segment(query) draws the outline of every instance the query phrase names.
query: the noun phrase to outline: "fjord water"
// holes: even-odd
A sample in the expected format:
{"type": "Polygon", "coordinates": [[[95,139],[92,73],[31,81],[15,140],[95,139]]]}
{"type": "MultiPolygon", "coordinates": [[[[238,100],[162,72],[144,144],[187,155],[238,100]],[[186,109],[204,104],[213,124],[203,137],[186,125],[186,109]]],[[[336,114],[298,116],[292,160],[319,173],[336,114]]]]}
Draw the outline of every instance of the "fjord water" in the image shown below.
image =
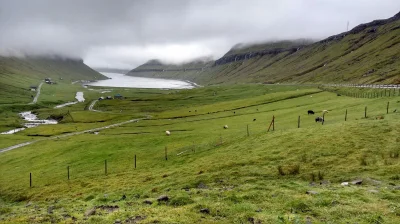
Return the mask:
{"type": "Polygon", "coordinates": [[[118,73],[107,73],[103,72],[102,74],[112,79],[97,81],[98,82],[93,82],[87,85],[93,86],[116,87],[140,88],[148,88],[169,89],[189,89],[194,88],[194,85],[185,81],[153,78],[135,77],[122,74],[118,73]]]}

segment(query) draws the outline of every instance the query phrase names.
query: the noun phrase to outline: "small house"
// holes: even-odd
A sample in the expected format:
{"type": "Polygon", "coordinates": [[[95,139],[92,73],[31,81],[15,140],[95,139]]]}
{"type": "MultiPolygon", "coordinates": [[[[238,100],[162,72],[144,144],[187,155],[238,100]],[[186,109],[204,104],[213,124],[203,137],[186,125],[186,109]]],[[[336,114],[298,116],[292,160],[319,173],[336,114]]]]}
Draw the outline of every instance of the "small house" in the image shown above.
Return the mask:
{"type": "Polygon", "coordinates": [[[104,97],[102,96],[97,100],[101,101],[99,100],[104,100],[104,97]]]}
{"type": "Polygon", "coordinates": [[[123,96],[120,94],[116,94],[114,97],[114,99],[123,99],[123,96]]]}
{"type": "Polygon", "coordinates": [[[37,86],[34,86],[32,85],[28,88],[32,91],[36,91],[37,90],[37,86]]]}

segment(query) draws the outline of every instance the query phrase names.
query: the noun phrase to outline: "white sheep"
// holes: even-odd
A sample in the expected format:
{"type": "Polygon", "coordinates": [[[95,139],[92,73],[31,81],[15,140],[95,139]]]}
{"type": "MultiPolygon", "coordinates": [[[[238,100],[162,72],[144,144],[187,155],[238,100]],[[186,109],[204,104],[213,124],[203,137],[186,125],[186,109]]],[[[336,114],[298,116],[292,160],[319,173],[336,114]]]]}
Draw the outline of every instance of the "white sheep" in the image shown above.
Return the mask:
{"type": "Polygon", "coordinates": [[[171,134],[170,131],[166,130],[168,131],[165,132],[167,136],[171,136],[169,135],[171,134]]]}
{"type": "Polygon", "coordinates": [[[228,129],[228,125],[226,125],[225,124],[224,129],[228,129]]]}

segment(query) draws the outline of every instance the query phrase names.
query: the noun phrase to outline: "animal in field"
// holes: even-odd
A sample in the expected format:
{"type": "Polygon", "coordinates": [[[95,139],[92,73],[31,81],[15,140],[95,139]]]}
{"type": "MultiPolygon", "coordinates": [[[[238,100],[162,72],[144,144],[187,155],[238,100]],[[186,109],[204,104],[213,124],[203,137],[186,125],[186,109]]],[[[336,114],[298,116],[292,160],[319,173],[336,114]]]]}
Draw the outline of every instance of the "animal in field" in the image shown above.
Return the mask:
{"type": "Polygon", "coordinates": [[[308,115],[311,115],[309,114],[313,115],[316,113],[312,110],[308,110],[308,115]]]}
{"type": "Polygon", "coordinates": [[[167,131],[165,132],[167,136],[170,136],[171,132],[170,134],[170,131],[167,131]]]}
{"type": "Polygon", "coordinates": [[[224,129],[228,129],[228,125],[224,125],[224,129]]]}
{"type": "Polygon", "coordinates": [[[315,122],[323,122],[324,121],[323,117],[316,117],[315,120],[315,122]]]}
{"type": "Polygon", "coordinates": [[[254,121],[256,121],[255,117],[253,120],[254,121]]]}

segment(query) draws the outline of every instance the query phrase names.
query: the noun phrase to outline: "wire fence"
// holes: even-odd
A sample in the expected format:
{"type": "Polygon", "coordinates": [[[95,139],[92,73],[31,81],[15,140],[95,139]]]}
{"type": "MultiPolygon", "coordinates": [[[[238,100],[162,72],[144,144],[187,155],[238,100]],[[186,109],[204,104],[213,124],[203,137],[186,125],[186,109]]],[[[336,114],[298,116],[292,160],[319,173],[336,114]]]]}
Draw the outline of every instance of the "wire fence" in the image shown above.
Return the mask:
{"type": "Polygon", "coordinates": [[[188,156],[199,153],[203,153],[230,144],[241,142],[247,138],[266,134],[277,131],[283,131],[296,128],[304,128],[315,127],[315,125],[328,125],[338,123],[342,123],[350,120],[369,119],[384,119],[383,115],[394,113],[398,113],[397,108],[390,106],[394,105],[398,106],[397,98],[387,98],[387,102],[382,102],[382,104],[345,106],[337,109],[328,113],[328,116],[323,116],[322,121],[314,121],[315,116],[302,114],[298,115],[294,114],[292,118],[280,119],[280,116],[272,115],[270,120],[259,123],[252,123],[236,125],[228,128],[228,132],[221,126],[221,134],[203,142],[194,142],[183,146],[175,147],[170,144],[149,153],[148,159],[143,151],[139,154],[133,153],[129,155],[122,155],[118,158],[105,158],[104,160],[92,161],[88,163],[84,161],[72,164],[49,162],[44,169],[36,167],[32,164],[32,172],[26,173],[26,179],[14,178],[10,179],[5,177],[1,178],[3,183],[9,182],[17,184],[26,183],[19,186],[23,188],[37,188],[49,186],[58,182],[76,180],[80,180],[84,181],[93,178],[105,177],[109,175],[120,175],[125,173],[130,170],[141,170],[150,171],[158,165],[165,163],[165,165],[174,160],[185,160],[188,156]],[[156,157],[159,157],[159,164],[151,165],[148,163],[154,162],[156,157]]]}
{"type": "Polygon", "coordinates": [[[334,88],[338,86],[329,86],[323,85],[325,86],[319,86],[319,89],[330,92],[333,92],[339,95],[342,95],[350,97],[359,98],[376,98],[389,97],[393,97],[400,96],[400,87],[396,88],[388,88],[390,87],[381,88],[375,87],[377,88],[360,87],[354,86],[357,88],[350,88],[347,86],[339,86],[344,88],[334,88]]]}

